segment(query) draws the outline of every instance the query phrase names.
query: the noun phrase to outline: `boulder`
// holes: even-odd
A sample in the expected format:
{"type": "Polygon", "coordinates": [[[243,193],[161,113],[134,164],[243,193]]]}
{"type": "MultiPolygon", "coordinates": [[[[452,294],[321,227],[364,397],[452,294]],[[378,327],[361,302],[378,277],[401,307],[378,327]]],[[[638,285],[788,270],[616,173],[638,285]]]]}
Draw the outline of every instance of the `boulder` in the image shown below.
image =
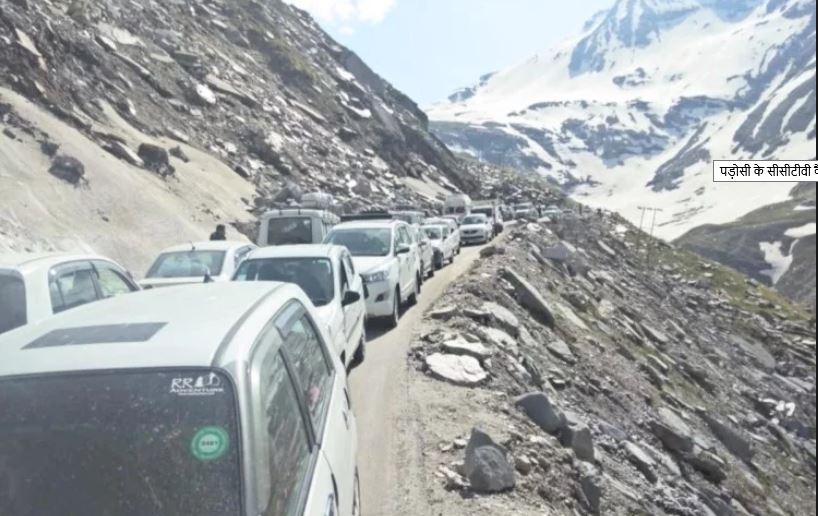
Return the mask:
{"type": "Polygon", "coordinates": [[[581,502],[591,514],[600,514],[603,491],[601,486],[602,482],[602,478],[597,471],[595,467],[590,464],[582,464],[579,469],[579,498],[581,502]]]}
{"type": "Polygon", "coordinates": [[[751,460],[754,454],[751,443],[748,438],[744,437],[738,430],[705,413],[701,415],[713,433],[733,455],[746,462],[751,460]]]}
{"type": "Polygon", "coordinates": [[[640,323],[640,326],[646,336],[655,343],[661,346],[667,346],[670,341],[666,334],[655,328],[645,323],[640,323]]]}
{"type": "Polygon", "coordinates": [[[698,452],[684,455],[684,460],[701,473],[709,480],[715,484],[719,484],[726,480],[727,476],[725,471],[726,465],[723,460],[714,454],[703,450],[696,450],[698,452]]]}
{"type": "Polygon", "coordinates": [[[162,175],[167,175],[172,174],[174,170],[170,163],[168,151],[160,146],[148,143],[144,143],[139,146],[137,153],[139,157],[144,163],[145,167],[162,175]]]}
{"type": "Polygon", "coordinates": [[[119,141],[114,140],[102,146],[104,149],[118,158],[130,164],[139,167],[143,167],[144,163],[137,153],[119,141]]]}
{"type": "Polygon", "coordinates": [[[536,288],[516,272],[508,268],[502,268],[500,271],[501,276],[512,284],[516,291],[518,299],[521,305],[527,309],[537,321],[553,329],[555,325],[555,320],[551,309],[546,301],[536,288]]]}
{"type": "Polygon", "coordinates": [[[625,443],[624,450],[630,462],[635,466],[637,470],[641,472],[650,483],[657,483],[659,478],[655,471],[656,463],[647,453],[634,443],[629,442],[625,443]]]}
{"type": "Polygon", "coordinates": [[[458,336],[442,343],[443,352],[454,355],[470,356],[482,362],[484,360],[490,357],[492,353],[487,347],[480,343],[473,343],[468,341],[461,336],[458,336]]]}
{"type": "Polygon", "coordinates": [[[488,313],[493,324],[515,337],[519,336],[520,327],[520,323],[517,317],[508,309],[496,303],[491,302],[487,302],[482,305],[482,310],[488,313]]]}
{"type": "Polygon", "coordinates": [[[663,444],[667,448],[672,451],[679,452],[688,452],[692,451],[694,446],[693,433],[689,426],[674,412],[670,409],[666,407],[660,407],[657,412],[657,419],[651,422],[651,427],[652,431],[663,444]]]}
{"type": "Polygon", "coordinates": [[[555,408],[546,394],[542,392],[533,392],[518,397],[515,401],[515,405],[519,407],[533,422],[546,432],[552,435],[557,435],[566,426],[564,415],[555,408]]]}
{"type": "Polygon", "coordinates": [[[577,361],[575,356],[568,345],[562,339],[556,338],[549,342],[546,346],[549,351],[558,358],[570,364],[574,364],[577,361]]]}
{"type": "Polygon", "coordinates": [[[447,321],[448,320],[456,315],[458,310],[456,306],[444,306],[433,311],[429,313],[429,316],[434,319],[447,321]]]}
{"type": "Polygon", "coordinates": [[[595,455],[592,435],[588,425],[581,421],[573,412],[566,412],[565,417],[566,424],[561,431],[559,435],[560,442],[564,447],[572,449],[579,460],[593,463],[595,455]]]}
{"type": "Polygon", "coordinates": [[[568,242],[561,241],[553,245],[545,248],[544,248],[541,253],[543,257],[560,263],[568,261],[576,254],[576,248],[568,242]]]}
{"type": "Polygon", "coordinates": [[[215,105],[217,102],[217,98],[214,92],[206,84],[197,84],[191,89],[190,100],[198,105],[209,106],[215,105]]]}
{"type": "Polygon", "coordinates": [[[505,248],[494,245],[489,245],[480,250],[479,254],[481,258],[487,258],[496,255],[501,255],[505,254],[505,248]]]}
{"type": "Polygon", "coordinates": [[[70,156],[62,155],[58,155],[53,160],[48,172],[56,177],[74,185],[78,184],[85,179],[85,169],[83,164],[77,159],[70,156]]]}
{"type": "Polygon", "coordinates": [[[515,487],[515,476],[514,469],[507,459],[506,451],[494,442],[489,435],[476,428],[474,428],[465,453],[464,471],[473,491],[481,493],[495,493],[509,490],[515,487]]]}
{"type": "Polygon", "coordinates": [[[483,337],[488,341],[498,347],[512,354],[516,354],[517,350],[517,346],[516,339],[504,331],[496,328],[485,328],[480,331],[483,337]]]}
{"type": "Polygon", "coordinates": [[[456,385],[468,387],[473,387],[479,385],[488,378],[488,374],[482,367],[476,358],[469,356],[436,353],[426,357],[425,363],[433,377],[440,380],[449,382],[456,385]]]}

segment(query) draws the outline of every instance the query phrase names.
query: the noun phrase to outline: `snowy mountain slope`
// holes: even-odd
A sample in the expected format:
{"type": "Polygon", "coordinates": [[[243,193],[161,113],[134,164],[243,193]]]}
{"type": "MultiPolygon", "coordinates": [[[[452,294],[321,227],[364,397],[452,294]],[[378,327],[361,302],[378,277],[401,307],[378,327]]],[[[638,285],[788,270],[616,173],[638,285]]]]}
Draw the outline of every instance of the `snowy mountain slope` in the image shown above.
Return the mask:
{"type": "Polygon", "coordinates": [[[618,0],[612,9],[594,17],[580,36],[511,68],[482,79],[480,84],[428,109],[434,131],[452,148],[501,165],[540,171],[591,204],[618,210],[633,221],[639,216],[638,206],[648,204],[664,208],[659,235],[671,239],[700,224],[729,222],[762,205],[788,200],[792,184],[714,184],[711,179],[711,159],[809,159],[815,156],[815,0],[618,0]]]}

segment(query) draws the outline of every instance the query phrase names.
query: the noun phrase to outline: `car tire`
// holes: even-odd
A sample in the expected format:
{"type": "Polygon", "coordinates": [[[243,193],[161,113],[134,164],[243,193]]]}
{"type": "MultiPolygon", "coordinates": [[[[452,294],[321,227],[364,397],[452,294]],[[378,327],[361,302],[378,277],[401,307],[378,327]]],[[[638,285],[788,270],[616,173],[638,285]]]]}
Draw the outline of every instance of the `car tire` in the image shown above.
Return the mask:
{"type": "Polygon", "coordinates": [[[354,369],[361,365],[365,361],[366,345],[366,335],[365,330],[364,332],[358,346],[354,352],[352,359],[347,369],[348,374],[354,369]]]}
{"type": "Polygon", "coordinates": [[[394,294],[393,301],[393,311],[391,315],[386,317],[385,320],[387,327],[394,328],[398,326],[400,319],[401,302],[400,295],[400,288],[396,287],[394,294]]]}
{"type": "Polygon", "coordinates": [[[414,285],[414,292],[410,296],[408,300],[409,305],[412,306],[416,305],[418,302],[418,298],[420,294],[421,290],[421,283],[422,285],[421,278],[422,274],[420,272],[416,272],[416,275],[414,285]]]}
{"type": "Polygon", "coordinates": [[[362,512],[362,507],[361,509],[362,502],[361,491],[360,478],[357,466],[356,469],[355,474],[352,512],[351,511],[352,516],[361,516],[362,512]]]}

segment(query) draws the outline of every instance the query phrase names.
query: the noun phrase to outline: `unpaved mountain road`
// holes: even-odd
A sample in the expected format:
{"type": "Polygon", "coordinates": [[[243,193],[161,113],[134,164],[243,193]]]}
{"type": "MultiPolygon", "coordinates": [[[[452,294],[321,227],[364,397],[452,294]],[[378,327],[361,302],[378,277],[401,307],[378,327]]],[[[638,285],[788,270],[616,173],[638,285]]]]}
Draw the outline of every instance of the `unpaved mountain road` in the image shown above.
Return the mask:
{"type": "Polygon", "coordinates": [[[430,509],[424,501],[423,482],[419,441],[422,437],[415,432],[419,405],[408,394],[407,354],[411,342],[423,319],[423,314],[443,293],[449,285],[467,271],[479,257],[480,247],[464,247],[454,263],[437,272],[435,277],[425,282],[418,304],[405,313],[398,327],[385,333],[371,327],[365,362],[350,376],[350,385],[358,426],[359,452],[358,460],[362,487],[363,513],[372,516],[427,514],[430,509]]]}

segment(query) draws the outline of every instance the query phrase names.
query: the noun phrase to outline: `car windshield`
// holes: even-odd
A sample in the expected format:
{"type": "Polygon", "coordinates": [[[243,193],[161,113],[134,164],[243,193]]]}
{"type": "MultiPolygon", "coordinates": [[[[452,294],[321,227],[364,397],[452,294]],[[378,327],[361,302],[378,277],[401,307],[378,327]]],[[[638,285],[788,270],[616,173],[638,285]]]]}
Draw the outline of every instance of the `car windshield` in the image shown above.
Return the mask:
{"type": "Polygon", "coordinates": [[[129,372],[59,375],[0,380],[0,514],[49,516],[90,515],[143,516],[148,515],[239,515],[241,510],[241,492],[235,397],[228,379],[219,373],[207,370],[171,372],[129,372]]]}
{"type": "Polygon", "coordinates": [[[15,274],[7,274],[0,272],[0,334],[21,326],[25,325],[27,321],[26,300],[26,296],[25,287],[22,278],[15,274]]]}
{"type": "Polygon", "coordinates": [[[463,225],[478,224],[485,224],[487,219],[486,219],[485,215],[475,215],[473,216],[468,216],[463,219],[463,225]]]}
{"type": "Polygon", "coordinates": [[[308,217],[283,217],[269,219],[267,235],[267,244],[272,246],[283,245],[288,245],[309,244],[313,243],[313,238],[312,219],[308,217]]]}
{"type": "Polygon", "coordinates": [[[208,274],[216,276],[221,273],[226,254],[226,251],[209,251],[191,250],[189,251],[162,253],[153,264],[146,275],[147,278],[176,278],[204,276],[208,274]]]}
{"type": "Polygon", "coordinates": [[[434,240],[438,240],[442,239],[442,228],[438,227],[424,227],[424,231],[429,239],[434,240]]]}
{"type": "Polygon", "coordinates": [[[251,259],[242,263],[234,277],[234,281],[277,281],[297,284],[305,292],[315,306],[323,306],[329,304],[334,297],[334,277],[332,265],[328,258],[304,257],[276,258],[251,259]]]}
{"type": "Polygon", "coordinates": [[[347,247],[351,254],[356,257],[369,257],[388,256],[391,250],[392,231],[388,228],[357,228],[355,229],[344,229],[331,232],[328,236],[325,243],[347,247]]]}

